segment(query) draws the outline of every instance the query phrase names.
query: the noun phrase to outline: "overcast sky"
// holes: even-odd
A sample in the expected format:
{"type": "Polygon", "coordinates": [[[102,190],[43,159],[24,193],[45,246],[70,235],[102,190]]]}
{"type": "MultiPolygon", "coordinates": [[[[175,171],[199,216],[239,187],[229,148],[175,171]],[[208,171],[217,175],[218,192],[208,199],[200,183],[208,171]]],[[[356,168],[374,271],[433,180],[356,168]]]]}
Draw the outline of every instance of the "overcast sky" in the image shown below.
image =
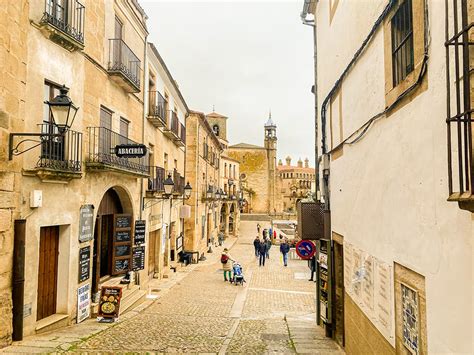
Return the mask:
{"type": "Polygon", "coordinates": [[[314,98],[310,91],[313,81],[313,65],[312,28],[302,24],[299,17],[304,0],[271,1],[223,0],[215,1],[139,0],[148,15],[149,40],[155,44],[179,86],[190,109],[210,113],[215,105],[215,111],[228,117],[228,138],[231,144],[244,142],[263,146],[263,126],[271,109],[273,120],[277,126],[278,148],[278,158],[284,159],[288,154],[292,156],[295,165],[298,158],[309,157],[312,167],[314,159],[314,98]]]}

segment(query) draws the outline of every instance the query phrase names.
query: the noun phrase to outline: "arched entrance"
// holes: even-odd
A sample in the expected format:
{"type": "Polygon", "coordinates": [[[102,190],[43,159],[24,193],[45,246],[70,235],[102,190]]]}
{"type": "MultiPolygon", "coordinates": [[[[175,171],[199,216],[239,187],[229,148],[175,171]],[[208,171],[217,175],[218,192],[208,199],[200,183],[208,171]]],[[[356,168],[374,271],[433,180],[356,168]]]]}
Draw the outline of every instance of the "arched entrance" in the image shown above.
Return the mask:
{"type": "Polygon", "coordinates": [[[94,250],[93,259],[92,292],[97,292],[101,280],[113,275],[123,274],[131,269],[132,237],[132,205],[129,197],[126,191],[120,187],[113,187],[106,191],[99,205],[97,213],[94,231],[94,250]]]}
{"type": "Polygon", "coordinates": [[[223,233],[225,234],[226,228],[226,216],[227,212],[226,203],[223,203],[220,210],[220,219],[219,230],[223,233]]]}

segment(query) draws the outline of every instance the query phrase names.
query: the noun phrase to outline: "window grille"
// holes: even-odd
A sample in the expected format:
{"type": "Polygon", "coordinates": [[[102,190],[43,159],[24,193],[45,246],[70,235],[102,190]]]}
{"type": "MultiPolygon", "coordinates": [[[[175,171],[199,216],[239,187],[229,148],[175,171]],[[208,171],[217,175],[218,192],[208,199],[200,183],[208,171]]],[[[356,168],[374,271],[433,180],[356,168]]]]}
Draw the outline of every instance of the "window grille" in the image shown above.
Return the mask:
{"type": "Polygon", "coordinates": [[[400,6],[393,17],[391,21],[392,56],[392,67],[393,87],[395,87],[407,77],[414,69],[414,58],[413,35],[413,25],[412,4],[412,0],[405,0],[400,6]]]}

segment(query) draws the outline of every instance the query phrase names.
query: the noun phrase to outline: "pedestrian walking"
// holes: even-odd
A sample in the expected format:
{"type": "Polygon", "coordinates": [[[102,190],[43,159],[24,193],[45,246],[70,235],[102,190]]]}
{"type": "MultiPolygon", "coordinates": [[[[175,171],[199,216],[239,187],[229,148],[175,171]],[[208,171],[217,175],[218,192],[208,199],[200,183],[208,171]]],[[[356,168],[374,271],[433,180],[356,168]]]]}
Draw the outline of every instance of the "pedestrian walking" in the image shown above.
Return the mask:
{"type": "Polygon", "coordinates": [[[224,248],[224,249],[221,255],[221,261],[223,272],[224,277],[224,281],[231,281],[231,280],[232,274],[231,276],[232,268],[232,263],[234,260],[230,255],[227,248],[224,248]]]}
{"type": "Polygon", "coordinates": [[[314,255],[312,258],[308,260],[308,267],[310,268],[311,272],[311,278],[307,281],[316,281],[314,280],[313,280],[316,269],[316,259],[314,255]]]}
{"type": "Polygon", "coordinates": [[[276,241],[277,234],[275,229],[273,232],[273,237],[276,241]]]}
{"type": "Polygon", "coordinates": [[[257,235],[253,243],[255,251],[255,256],[258,257],[259,255],[258,249],[259,249],[260,240],[258,235],[257,235]]]}
{"type": "Polygon", "coordinates": [[[260,234],[260,231],[261,227],[259,223],[257,223],[257,233],[260,234]]]}
{"type": "Polygon", "coordinates": [[[218,234],[218,240],[219,246],[222,246],[224,241],[224,235],[222,231],[221,230],[218,234]]]}
{"type": "Polygon", "coordinates": [[[269,252],[272,245],[271,239],[270,238],[266,238],[265,242],[267,246],[266,257],[268,260],[269,258],[269,252]]]}
{"type": "Polygon", "coordinates": [[[285,268],[287,265],[288,257],[288,253],[290,249],[290,248],[287,242],[287,239],[285,239],[280,245],[280,251],[283,257],[283,261],[285,268]]]}
{"type": "Polygon", "coordinates": [[[259,245],[259,250],[258,248],[259,254],[259,266],[265,266],[265,261],[267,250],[267,245],[264,240],[262,240],[259,245]]]}
{"type": "Polygon", "coordinates": [[[265,240],[267,236],[267,229],[265,229],[267,228],[263,229],[262,234],[263,240],[265,240]]]}

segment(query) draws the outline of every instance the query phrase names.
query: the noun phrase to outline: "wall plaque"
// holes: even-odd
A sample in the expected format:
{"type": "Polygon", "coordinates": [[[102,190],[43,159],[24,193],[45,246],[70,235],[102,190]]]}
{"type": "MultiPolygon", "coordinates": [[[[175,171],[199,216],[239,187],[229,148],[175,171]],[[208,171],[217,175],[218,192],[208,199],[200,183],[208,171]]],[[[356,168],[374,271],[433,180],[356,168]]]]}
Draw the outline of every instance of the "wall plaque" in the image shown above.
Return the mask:
{"type": "Polygon", "coordinates": [[[139,246],[133,248],[132,263],[132,269],[133,271],[142,270],[145,268],[145,246],[139,246]]]}
{"type": "Polygon", "coordinates": [[[90,273],[90,250],[91,250],[90,246],[87,246],[79,249],[79,283],[89,279],[90,273]]]}
{"type": "Polygon", "coordinates": [[[145,237],[146,221],[144,220],[139,220],[135,221],[135,227],[134,244],[136,245],[140,245],[145,243],[145,237]]]}
{"type": "Polygon", "coordinates": [[[79,242],[85,242],[93,239],[93,226],[94,206],[90,204],[81,206],[80,210],[79,223],[79,242]]]}

